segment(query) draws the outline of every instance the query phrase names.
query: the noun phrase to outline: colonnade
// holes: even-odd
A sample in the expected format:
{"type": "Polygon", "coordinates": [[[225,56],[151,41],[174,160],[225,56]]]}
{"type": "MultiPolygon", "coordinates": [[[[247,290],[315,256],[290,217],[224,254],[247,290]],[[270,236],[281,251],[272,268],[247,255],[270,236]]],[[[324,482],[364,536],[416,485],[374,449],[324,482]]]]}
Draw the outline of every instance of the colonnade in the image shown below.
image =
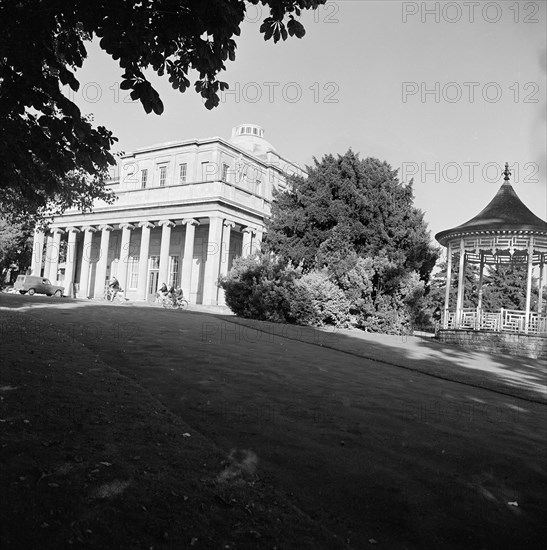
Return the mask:
{"type": "MultiPolygon", "coordinates": [[[[219,276],[227,274],[229,265],[230,242],[237,223],[221,216],[211,216],[203,221],[195,218],[147,220],[128,223],[94,224],[77,226],[52,227],[47,235],[41,231],[35,231],[33,251],[32,274],[48,278],[55,284],[59,267],[61,240],[66,241],[65,268],[64,279],[65,295],[82,298],[93,297],[102,297],[110,266],[108,253],[112,231],[121,231],[121,243],[115,259],[119,261],[116,275],[124,291],[129,288],[129,268],[130,256],[135,254],[136,250],[130,247],[132,232],[140,231],[140,244],[138,248],[138,286],[132,294],[132,299],[146,300],[148,296],[148,283],[151,233],[153,229],[161,227],[158,279],[163,282],[169,280],[169,255],[172,231],[175,226],[185,226],[184,247],[179,278],[181,287],[186,297],[190,297],[191,291],[196,228],[208,220],[208,233],[206,250],[203,254],[204,265],[202,303],[215,305],[223,302],[223,292],[216,285],[219,276]],[[95,257],[91,253],[94,233],[100,233],[100,244],[95,257]],[[94,279],[90,276],[94,263],[95,267],[94,279]],[[79,280],[75,281],[78,266],[79,280]],[[75,292],[75,282],[80,289],[75,292]]],[[[242,255],[246,256],[259,248],[262,237],[261,228],[237,225],[242,237],[242,255]]]]}

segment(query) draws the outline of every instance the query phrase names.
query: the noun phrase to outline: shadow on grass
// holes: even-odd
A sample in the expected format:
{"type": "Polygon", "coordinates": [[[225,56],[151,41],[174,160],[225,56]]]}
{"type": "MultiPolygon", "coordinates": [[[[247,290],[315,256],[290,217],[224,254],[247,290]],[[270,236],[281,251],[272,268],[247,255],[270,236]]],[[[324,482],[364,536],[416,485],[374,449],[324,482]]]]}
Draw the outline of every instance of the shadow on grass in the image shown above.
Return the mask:
{"type": "MultiPolygon", "coordinates": [[[[524,357],[503,355],[465,349],[454,345],[443,343],[429,336],[406,336],[382,335],[347,329],[303,327],[217,315],[225,323],[236,323],[244,327],[239,336],[245,342],[260,340],[254,332],[259,331],[265,333],[264,340],[284,337],[333,349],[375,361],[413,370],[436,377],[504,393],[547,404],[547,362],[524,357]]],[[[225,330],[227,337],[231,331],[225,330]]]]}

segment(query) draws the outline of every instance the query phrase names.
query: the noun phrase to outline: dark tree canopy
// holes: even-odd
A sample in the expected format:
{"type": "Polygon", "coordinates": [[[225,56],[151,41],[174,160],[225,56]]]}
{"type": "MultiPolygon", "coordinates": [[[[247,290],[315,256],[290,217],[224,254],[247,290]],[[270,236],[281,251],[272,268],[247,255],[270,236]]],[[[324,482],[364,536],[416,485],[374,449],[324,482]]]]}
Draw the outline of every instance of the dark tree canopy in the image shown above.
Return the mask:
{"type": "MultiPolygon", "coordinates": [[[[259,0],[62,0],[8,0],[0,2],[0,211],[7,215],[35,215],[52,200],[60,211],[68,206],[88,206],[94,198],[105,198],[104,182],[109,165],[116,164],[109,149],[116,140],[104,126],[95,126],[62,91],[62,85],[77,91],[79,87],[76,71],[82,66],[87,54],[85,43],[98,36],[100,46],[120,64],[122,76],[121,88],[131,91],[132,100],[140,100],[146,112],[162,113],[163,105],[159,96],[145,75],[145,71],[152,71],[161,77],[166,76],[174,89],[184,92],[190,87],[189,73],[194,70],[198,76],[193,88],[205,99],[205,105],[209,110],[219,104],[218,93],[229,86],[217,78],[227,62],[235,59],[236,41],[248,4],[258,4],[259,0]],[[78,174],[72,182],[65,179],[74,172],[78,174]]],[[[284,40],[290,35],[302,38],[305,29],[297,19],[303,9],[314,9],[327,0],[260,0],[271,12],[259,28],[265,39],[284,40]]]]}
{"type": "Polygon", "coordinates": [[[373,158],[361,159],[351,150],[342,156],[326,155],[320,162],[316,160],[314,166],[308,168],[308,178],[293,178],[291,190],[277,195],[272,207],[272,216],[267,226],[266,245],[269,249],[297,263],[302,263],[305,270],[323,266],[333,261],[341,262],[351,254],[366,257],[382,257],[398,268],[419,273],[422,280],[426,281],[436,261],[437,253],[430,243],[430,236],[421,211],[413,206],[412,182],[405,186],[398,181],[397,172],[386,163],[373,158]]]}

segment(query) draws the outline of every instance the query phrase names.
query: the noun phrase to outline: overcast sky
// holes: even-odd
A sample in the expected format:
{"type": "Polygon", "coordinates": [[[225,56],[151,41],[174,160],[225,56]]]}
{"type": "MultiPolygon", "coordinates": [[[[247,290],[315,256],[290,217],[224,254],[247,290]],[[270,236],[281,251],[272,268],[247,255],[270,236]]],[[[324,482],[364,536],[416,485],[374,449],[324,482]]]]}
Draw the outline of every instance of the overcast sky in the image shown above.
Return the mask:
{"type": "Polygon", "coordinates": [[[283,43],[264,42],[259,32],[260,20],[267,16],[266,8],[251,6],[240,37],[235,62],[230,63],[224,77],[232,91],[223,95],[220,106],[208,112],[193,88],[184,94],[172,90],[167,80],[152,78],[165,104],[164,115],[146,115],[140,104],[128,102],[127,92],[118,90],[122,69],[95,45],[89,45],[89,56],[78,76],[82,86],[74,98],[85,113],[94,113],[96,123],[105,124],[120,139],[116,149],[127,151],[167,141],[218,136],[229,138],[232,127],[245,122],[263,125],[266,137],[282,155],[305,166],[329,153],[343,154],[350,147],[363,157],[374,156],[400,169],[399,176],[405,182],[414,176],[416,205],[425,211],[432,234],[463,223],[478,213],[493,196],[502,182],[501,167],[506,161],[515,166],[513,181],[515,190],[532,211],[544,219],[547,215],[546,163],[546,2],[427,2],[418,2],[334,1],[301,18],[308,32],[302,40],[292,38],[283,43]]]}

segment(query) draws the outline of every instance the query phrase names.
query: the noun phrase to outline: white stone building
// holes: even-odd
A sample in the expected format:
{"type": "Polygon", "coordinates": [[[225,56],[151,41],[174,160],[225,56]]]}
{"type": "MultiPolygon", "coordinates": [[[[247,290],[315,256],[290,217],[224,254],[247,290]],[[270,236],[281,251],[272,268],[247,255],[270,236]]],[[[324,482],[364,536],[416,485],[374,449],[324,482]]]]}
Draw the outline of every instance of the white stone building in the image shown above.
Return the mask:
{"type": "Polygon", "coordinates": [[[305,174],[300,167],[283,157],[265,140],[262,127],[251,124],[244,124],[234,128],[229,141],[219,137],[166,143],[141,149],[121,157],[117,167],[118,175],[109,184],[119,199],[112,205],[97,201],[91,213],[83,214],[77,211],[68,211],[53,221],[47,234],[37,232],[35,236],[32,272],[65,286],[65,295],[81,298],[103,297],[106,282],[113,276],[117,277],[129,300],[147,300],[163,282],[181,286],[190,303],[213,305],[224,303],[222,290],[215,285],[219,276],[228,272],[235,257],[248,254],[260,244],[264,230],[264,221],[269,216],[273,189],[284,189],[287,174],[305,174]],[[62,241],[66,241],[66,261],[59,262],[62,241]]]}

